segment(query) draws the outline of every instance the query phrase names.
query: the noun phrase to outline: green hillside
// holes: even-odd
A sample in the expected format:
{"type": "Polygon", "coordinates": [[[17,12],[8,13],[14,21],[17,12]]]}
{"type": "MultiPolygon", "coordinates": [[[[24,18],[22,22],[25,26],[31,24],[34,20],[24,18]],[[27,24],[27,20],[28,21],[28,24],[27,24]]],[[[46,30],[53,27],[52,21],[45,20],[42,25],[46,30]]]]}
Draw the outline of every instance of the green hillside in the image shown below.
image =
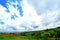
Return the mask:
{"type": "Polygon", "coordinates": [[[17,33],[1,33],[0,36],[0,40],[60,40],[60,27],[58,28],[50,29],[38,31],[26,32],[15,34],[17,33]]]}

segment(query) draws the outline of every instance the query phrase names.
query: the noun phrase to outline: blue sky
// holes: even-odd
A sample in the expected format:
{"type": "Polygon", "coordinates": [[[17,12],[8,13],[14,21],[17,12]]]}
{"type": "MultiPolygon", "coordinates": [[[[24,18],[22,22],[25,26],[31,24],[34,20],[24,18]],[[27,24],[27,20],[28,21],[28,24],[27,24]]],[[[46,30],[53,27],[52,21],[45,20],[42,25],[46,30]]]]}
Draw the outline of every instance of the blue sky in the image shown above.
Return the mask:
{"type": "Polygon", "coordinates": [[[0,5],[5,6],[3,7],[7,7],[6,2],[7,4],[7,0],[0,0],[0,5]]]}
{"type": "MultiPolygon", "coordinates": [[[[8,7],[7,7],[7,2],[8,0],[0,0],[0,5],[1,5],[8,9],[8,7]]],[[[22,11],[22,8],[19,3],[19,5],[17,5],[19,11],[20,11],[20,16],[23,16],[23,11],[22,11]]],[[[10,0],[10,2],[15,2],[16,0],[14,1],[14,0],[10,0]]],[[[16,6],[16,5],[13,5],[13,6],[16,6]]],[[[19,0],[18,1],[19,1],[19,0]]],[[[21,1],[21,0],[20,0],[21,1]]],[[[7,11],[8,11],[8,10],[7,11]]]]}

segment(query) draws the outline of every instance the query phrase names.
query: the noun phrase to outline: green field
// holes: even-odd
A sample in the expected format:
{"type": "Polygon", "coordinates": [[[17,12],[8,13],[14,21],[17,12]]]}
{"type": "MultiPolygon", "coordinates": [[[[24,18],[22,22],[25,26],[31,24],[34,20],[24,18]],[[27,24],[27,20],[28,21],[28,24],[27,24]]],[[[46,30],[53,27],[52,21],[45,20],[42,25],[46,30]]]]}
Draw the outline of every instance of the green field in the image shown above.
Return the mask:
{"type": "Polygon", "coordinates": [[[0,40],[60,40],[60,28],[53,28],[55,29],[50,29],[38,31],[26,32],[16,34],[14,33],[1,33],[0,36],[0,40]]]}

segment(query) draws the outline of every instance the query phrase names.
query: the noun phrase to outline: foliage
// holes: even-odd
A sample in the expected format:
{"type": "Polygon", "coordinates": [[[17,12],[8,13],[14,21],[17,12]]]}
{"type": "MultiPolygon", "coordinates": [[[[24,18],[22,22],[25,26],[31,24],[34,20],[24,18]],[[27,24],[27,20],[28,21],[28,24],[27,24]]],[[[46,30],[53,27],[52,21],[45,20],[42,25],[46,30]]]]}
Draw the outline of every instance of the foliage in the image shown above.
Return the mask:
{"type": "Polygon", "coordinates": [[[17,33],[1,33],[0,36],[0,40],[60,40],[60,27],[58,28],[50,29],[37,31],[27,32],[19,33],[15,34],[17,33]]]}
{"type": "Polygon", "coordinates": [[[25,33],[21,33],[22,36],[31,36],[37,39],[47,39],[45,40],[52,38],[50,39],[54,39],[54,40],[58,38],[59,40],[60,36],[60,27],[58,28],[50,29],[38,31],[28,32],[25,33]]]}

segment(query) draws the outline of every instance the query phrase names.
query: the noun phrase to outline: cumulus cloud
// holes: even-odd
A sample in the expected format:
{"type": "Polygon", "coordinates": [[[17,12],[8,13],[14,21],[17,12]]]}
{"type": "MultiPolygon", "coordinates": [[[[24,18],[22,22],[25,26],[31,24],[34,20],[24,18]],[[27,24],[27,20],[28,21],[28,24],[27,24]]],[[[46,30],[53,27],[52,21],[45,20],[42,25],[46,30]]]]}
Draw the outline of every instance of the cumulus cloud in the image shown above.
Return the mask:
{"type": "MultiPolygon", "coordinates": [[[[0,3],[0,32],[26,32],[26,31],[36,31],[36,30],[44,30],[45,29],[55,28],[60,26],[60,12],[59,12],[60,11],[60,8],[59,7],[60,7],[59,4],[60,4],[60,1],[59,0],[33,0],[31,1],[31,0],[18,0],[19,1],[15,0],[14,2],[13,0],[9,0],[3,5],[0,3]],[[6,6],[4,6],[6,4],[6,6]]],[[[0,2],[1,2],[1,1],[0,2]]]]}

